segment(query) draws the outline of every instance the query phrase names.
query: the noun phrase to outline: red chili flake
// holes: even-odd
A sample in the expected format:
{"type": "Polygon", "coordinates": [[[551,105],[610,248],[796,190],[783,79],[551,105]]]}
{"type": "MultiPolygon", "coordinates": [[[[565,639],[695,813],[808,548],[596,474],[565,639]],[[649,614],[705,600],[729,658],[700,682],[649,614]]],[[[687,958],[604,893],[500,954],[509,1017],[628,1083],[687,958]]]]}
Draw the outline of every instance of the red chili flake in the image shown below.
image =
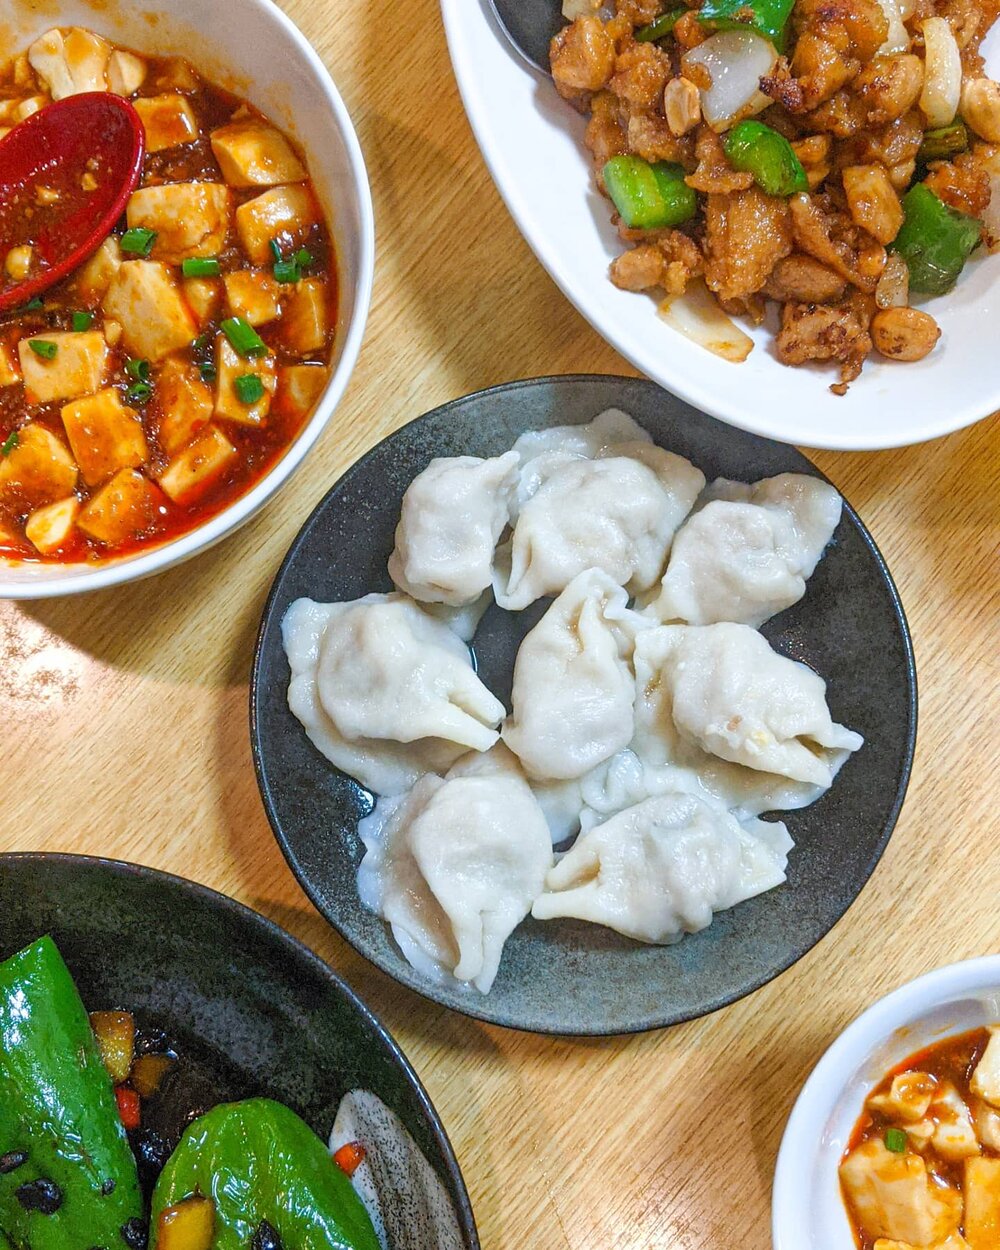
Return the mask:
{"type": "Polygon", "coordinates": [[[364,1148],[357,1140],[345,1144],[336,1151],[333,1156],[334,1161],[348,1177],[352,1177],[367,1155],[364,1148]]]}
{"type": "Polygon", "coordinates": [[[133,1090],[124,1086],[117,1086],[115,1090],[115,1095],[121,1120],[126,1130],[131,1131],[136,1129],[140,1126],[141,1118],[141,1107],[139,1095],[133,1090]]]}

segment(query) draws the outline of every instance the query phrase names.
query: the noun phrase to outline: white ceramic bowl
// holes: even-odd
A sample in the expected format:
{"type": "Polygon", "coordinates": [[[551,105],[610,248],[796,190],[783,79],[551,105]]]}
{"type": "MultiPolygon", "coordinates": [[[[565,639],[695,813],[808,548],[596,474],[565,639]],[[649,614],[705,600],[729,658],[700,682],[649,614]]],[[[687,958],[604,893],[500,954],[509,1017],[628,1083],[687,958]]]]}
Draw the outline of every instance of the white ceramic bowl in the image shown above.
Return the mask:
{"type": "Polygon", "coordinates": [[[166,544],[94,566],[0,563],[0,598],[35,599],[103,588],[139,579],[172,566],[224,539],[257,512],[293,474],[330,421],[357,361],[369,309],[374,267],[374,220],[369,184],[363,156],[349,114],[325,66],[303,35],[271,0],[149,0],[129,0],[128,5],[82,0],[40,4],[35,0],[6,0],[0,19],[0,35],[6,50],[21,49],[51,26],[84,25],[118,43],[152,55],[183,55],[210,79],[247,98],[299,142],[307,156],[311,177],[332,227],[339,269],[340,307],[330,380],[314,413],[284,455],[250,491],[204,524],[166,544]]]}
{"type": "MultiPolygon", "coordinates": [[[[927,303],[944,330],[940,345],[923,363],[902,364],[871,357],[845,397],[833,396],[827,388],[837,378],[832,370],[781,366],[773,352],[773,326],[751,331],[757,346],[744,364],[727,364],[681,336],[658,318],[652,297],[616,290],[607,279],[608,264],[622,250],[605,201],[595,190],[583,141],[584,120],[559,98],[548,78],[531,70],[507,43],[485,0],[441,0],[451,57],[469,118],[491,173],[522,233],[556,283],[603,337],[642,372],[692,404],[729,423],[777,440],[815,447],[864,450],[916,443],[967,426],[1000,407],[1000,370],[995,363],[995,320],[1000,311],[1000,254],[970,263],[952,294],[927,303]]],[[[996,77],[1000,66],[1000,34],[995,29],[983,47],[996,77]]]]}
{"type": "Polygon", "coordinates": [[[947,966],[921,977],[882,999],[851,1024],[825,1054],[804,1086],[789,1119],[778,1157],[772,1200],[773,1250],[855,1250],[855,1243],[842,1200],[837,1169],[868,1092],[898,1063],[940,1038],[1000,1021],[1000,956],[994,955],[947,966]]]}

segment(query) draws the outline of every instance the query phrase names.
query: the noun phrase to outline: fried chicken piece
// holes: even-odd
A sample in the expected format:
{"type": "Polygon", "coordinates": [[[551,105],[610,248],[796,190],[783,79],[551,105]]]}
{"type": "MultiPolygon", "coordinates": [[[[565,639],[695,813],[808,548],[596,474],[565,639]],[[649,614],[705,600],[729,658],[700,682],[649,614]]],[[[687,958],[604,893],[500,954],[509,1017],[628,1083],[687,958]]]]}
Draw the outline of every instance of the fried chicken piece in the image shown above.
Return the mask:
{"type": "Polygon", "coordinates": [[[817,304],[832,304],[842,299],[847,288],[847,280],[809,255],[794,253],[777,263],[764,289],[767,296],[783,303],[791,302],[817,304]]]}
{"type": "Polygon", "coordinates": [[[678,230],[666,230],[656,243],[643,243],[618,257],[612,264],[610,274],[612,283],[621,289],[639,291],[661,287],[670,295],[682,294],[693,277],[702,271],[703,259],[695,242],[678,230]]]}
{"type": "Polygon", "coordinates": [[[769,196],[755,186],[725,195],[715,194],[708,197],[705,212],[706,227],[705,274],[707,285],[723,301],[740,300],[761,290],[777,262],[790,253],[793,246],[791,218],[786,200],[769,196]]]}
{"type": "Polygon", "coordinates": [[[806,34],[820,37],[845,58],[854,58],[863,63],[871,60],[888,36],[888,22],[884,12],[877,0],[798,0],[795,9],[795,24],[800,40],[806,34]]]}
{"type": "Polygon", "coordinates": [[[664,160],[687,165],[691,164],[693,152],[692,142],[686,137],[680,137],[674,134],[664,116],[657,112],[642,110],[631,112],[628,121],[627,136],[628,150],[651,162],[664,160]]]}
{"type": "Polygon", "coordinates": [[[990,176],[976,151],[958,155],[952,162],[935,162],[930,165],[928,174],[924,181],[925,185],[944,202],[958,211],[974,216],[980,216],[989,205],[991,197],[990,176]]]}
{"type": "Polygon", "coordinates": [[[828,200],[801,193],[791,197],[789,203],[794,239],[799,249],[822,263],[863,292],[873,291],[886,260],[885,249],[851,221],[849,216],[832,208],[828,200]]]}
{"type": "Polygon", "coordinates": [[[830,388],[837,394],[845,393],[848,383],[859,376],[865,359],[872,349],[872,339],[869,330],[872,315],[871,300],[854,292],[844,302],[835,305],[789,302],[782,307],[782,324],[776,340],[778,358],[787,365],[799,365],[814,361],[834,361],[840,365],[840,382],[830,388]]]}
{"type": "Polygon", "coordinates": [[[671,58],[654,43],[632,41],[615,59],[613,74],[608,85],[610,90],[632,108],[650,110],[659,105],[666,83],[671,76],[671,58]]]}
{"type": "Polygon", "coordinates": [[[684,179],[691,188],[706,194],[722,194],[746,189],[753,185],[753,178],[750,173],[736,170],[729,164],[718,135],[705,124],[698,128],[695,146],[695,156],[698,163],[696,169],[684,179]]]}
{"type": "Polygon", "coordinates": [[[550,64],[554,82],[561,96],[573,100],[582,91],[598,91],[607,86],[615,67],[615,43],[604,23],[597,17],[583,16],[566,26],[554,36],[550,49],[550,64]]]}
{"type": "Polygon", "coordinates": [[[592,97],[590,118],[585,131],[585,144],[592,154],[596,179],[603,191],[603,167],[610,158],[628,152],[628,142],[625,130],[621,123],[617,98],[607,91],[601,91],[592,97]]]}

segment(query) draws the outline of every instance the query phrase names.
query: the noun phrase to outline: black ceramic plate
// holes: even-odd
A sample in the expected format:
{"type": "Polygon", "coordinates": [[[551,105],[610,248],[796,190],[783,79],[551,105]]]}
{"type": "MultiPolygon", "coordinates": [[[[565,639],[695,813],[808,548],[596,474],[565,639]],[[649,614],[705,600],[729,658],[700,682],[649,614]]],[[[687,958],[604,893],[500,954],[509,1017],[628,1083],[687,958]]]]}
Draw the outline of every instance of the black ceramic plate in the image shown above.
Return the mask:
{"type": "Polygon", "coordinates": [[[125,1008],[135,1012],[142,1023],[164,1029],[191,1070],[186,1078],[205,1086],[206,1103],[252,1096],[270,1096],[293,1108],[326,1141],[341,1095],[357,1087],[373,1092],[400,1117],[443,1183],[451,1199],[466,1250],[480,1250],[467,1193],[447,1137],[426,1094],[402,1053],[370,1010],[318,958],[270,921],[222,895],[172,876],[118,862],[67,855],[0,855],[0,958],[5,958],[44,933],[53,935],[89,1009],[125,1008]]]}
{"type": "MultiPolygon", "coordinates": [[[[909,777],[916,730],[916,682],[908,629],[893,582],[872,540],[850,506],[801,603],[768,622],[763,631],[778,650],[812,665],[828,682],[832,715],[867,739],[820,803],[783,816],[796,843],[786,885],[716,916],[710,928],[671,947],[643,946],[603,928],[575,921],[524,922],[510,938],[490,995],[430,983],[405,962],[383,921],[361,908],[354,877],[362,852],[356,824],[371,806],[367,792],[336,770],[314,749],[286,705],[289,676],[279,626],[289,604],[303,595],[322,601],[348,600],[392,588],[386,570],[403,493],[412,478],[436,456],[500,454],[525,430],[588,421],[610,406],[629,412],[662,446],[689,458],[707,474],[751,481],[786,471],[820,474],[798,451],[716,422],[645,380],[576,376],[513,383],[457,400],[408,424],[367,454],[335,485],[302,528],[274,582],[259,634],[252,687],[251,730],[259,784],[272,827],[293,871],[317,908],[360,952],[392,976],[440,1003],[493,1023],[543,1032],[591,1036],[638,1031],[691,1019],[737,1000],[788,968],[826,934],[857,896],[879,860],[896,821],[909,777]]],[[[478,663],[487,685],[508,702],[515,648],[528,623],[493,606],[474,640],[478,663]]]]}

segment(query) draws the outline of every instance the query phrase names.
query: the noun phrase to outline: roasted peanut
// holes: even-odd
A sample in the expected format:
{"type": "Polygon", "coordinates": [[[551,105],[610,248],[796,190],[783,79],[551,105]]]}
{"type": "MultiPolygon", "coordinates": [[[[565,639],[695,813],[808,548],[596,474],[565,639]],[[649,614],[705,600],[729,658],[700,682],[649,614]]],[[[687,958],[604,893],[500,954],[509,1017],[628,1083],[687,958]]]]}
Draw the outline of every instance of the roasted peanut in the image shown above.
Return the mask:
{"type": "Polygon", "coordinates": [[[966,124],[980,137],[992,143],[1000,142],[1000,85],[989,78],[982,77],[968,80],[963,87],[961,98],[961,115],[966,124]]]}
{"type": "Polygon", "coordinates": [[[860,165],[846,167],[842,172],[844,188],[853,220],[882,244],[887,244],[895,238],[903,222],[903,211],[899,197],[883,167],[875,165],[860,165]]]}
{"type": "Polygon", "coordinates": [[[698,123],[701,117],[700,94],[694,83],[682,76],[672,79],[666,86],[663,97],[663,112],[672,133],[676,136],[682,136],[690,132],[698,123]]]}
{"type": "Polygon", "coordinates": [[[882,355],[895,360],[910,362],[920,360],[927,356],[937,343],[941,332],[933,317],[919,310],[906,307],[892,307],[877,312],[871,321],[871,334],[876,348],[882,355]]]}

